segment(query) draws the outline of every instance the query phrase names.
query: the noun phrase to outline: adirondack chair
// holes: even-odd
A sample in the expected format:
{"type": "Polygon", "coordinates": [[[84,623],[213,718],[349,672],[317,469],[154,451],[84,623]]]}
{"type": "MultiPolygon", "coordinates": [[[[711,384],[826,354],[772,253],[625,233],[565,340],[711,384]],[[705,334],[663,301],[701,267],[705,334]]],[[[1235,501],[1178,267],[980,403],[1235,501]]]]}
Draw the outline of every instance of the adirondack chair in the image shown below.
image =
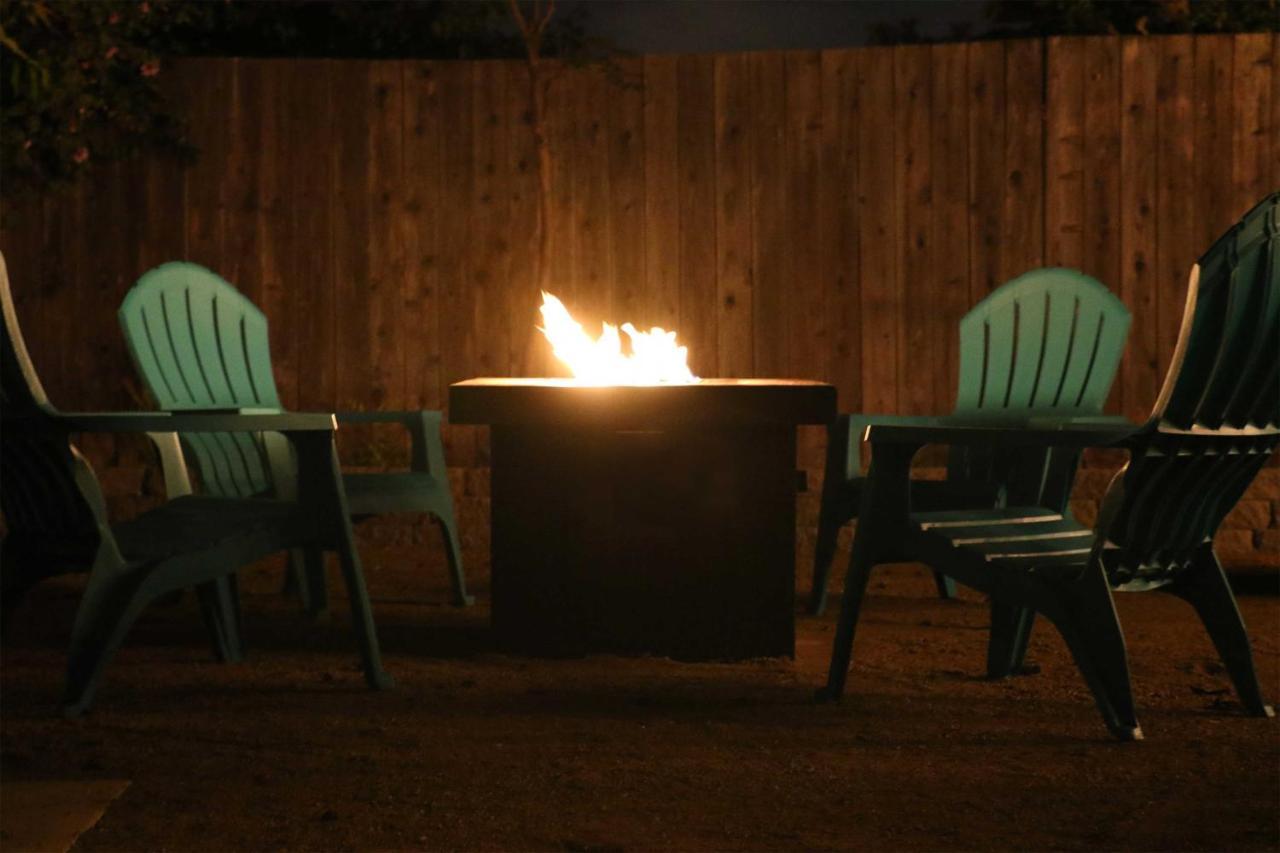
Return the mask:
{"type": "Polygon", "coordinates": [[[86,570],[90,577],[77,611],[70,645],[63,710],[70,717],[89,708],[107,663],[145,605],[174,590],[195,586],[218,660],[242,658],[241,627],[234,586],[235,570],[271,553],[293,547],[336,551],[340,559],[367,683],[377,689],[392,684],[382,667],[371,610],[348,516],[333,442],[336,425],[331,414],[142,413],[80,414],[60,412],[51,405],[32,366],[14,311],[4,259],[0,254],[0,301],[4,319],[0,345],[0,504],[8,530],[0,549],[0,575],[6,622],[26,591],[46,576],[86,570]],[[266,431],[282,433],[299,457],[302,476],[296,500],[191,495],[175,433],[207,436],[266,431]],[[146,433],[154,440],[165,464],[171,500],[125,523],[109,523],[100,486],[90,466],[69,439],[79,432],[146,433]]]}
{"type": "MultiPolygon", "coordinates": [[[[127,295],[119,311],[119,318],[137,369],[161,409],[173,412],[221,407],[242,407],[244,411],[282,411],[271,368],[267,318],[223,278],[196,264],[172,261],[145,273],[127,295]],[[226,359],[227,340],[241,341],[243,358],[226,359]]],[[[343,474],[350,512],[356,520],[391,512],[428,513],[435,519],[443,536],[456,604],[465,605],[474,600],[467,594],[452,500],[439,433],[441,413],[436,411],[337,413],[339,423],[398,423],[411,434],[411,468],[409,472],[343,474]]],[[[258,439],[246,433],[211,436],[182,432],[182,443],[195,461],[206,488],[213,494],[244,497],[275,487],[291,494],[294,464],[285,445],[269,441],[263,449],[269,465],[253,465],[258,439]]],[[[290,567],[305,608],[314,613],[326,609],[327,599],[322,557],[315,549],[291,555],[290,567]]]]}
{"type": "MultiPolygon", "coordinates": [[[[959,322],[960,358],[956,401],[952,417],[962,422],[1007,420],[1032,414],[1098,415],[1112,386],[1131,320],[1123,303],[1098,281],[1073,269],[1047,268],[1034,270],[1008,282],[981,301],[959,322]]],[[[1079,453],[1041,453],[1038,458],[1023,459],[1020,475],[1008,467],[1009,458],[985,448],[955,446],[949,451],[946,480],[912,482],[912,504],[920,509],[988,508],[1030,489],[1055,487],[1063,511],[1079,453]]],[[[829,572],[840,528],[857,516],[867,481],[859,450],[864,432],[872,424],[930,423],[929,418],[851,414],[840,416],[830,427],[815,552],[810,610],[816,616],[825,610],[829,572]]],[[[943,573],[934,573],[940,596],[953,597],[954,585],[943,573]]]]}
{"type": "MultiPolygon", "coordinates": [[[[1132,696],[1125,645],[1111,591],[1163,590],[1187,600],[1198,613],[1226,667],[1245,710],[1255,716],[1275,716],[1262,697],[1245,628],[1211,541],[1218,527],[1280,442],[1280,196],[1277,192],[1258,205],[1204,254],[1192,269],[1182,327],[1172,362],[1150,419],[1142,427],[1031,417],[1025,426],[871,425],[872,461],[855,541],[828,678],[820,697],[835,698],[843,694],[860,607],[871,568],[891,555],[905,554],[944,571],[1011,609],[1029,608],[1048,616],[1062,634],[1111,732],[1120,739],[1141,739],[1132,696]],[[917,512],[909,484],[911,457],[926,443],[992,448],[1121,446],[1131,457],[1105,494],[1095,529],[1090,530],[1050,506],[1009,506],[983,511],[917,512]]],[[[993,624],[991,641],[997,656],[1013,654],[1019,642],[1016,623],[993,624]]]]}

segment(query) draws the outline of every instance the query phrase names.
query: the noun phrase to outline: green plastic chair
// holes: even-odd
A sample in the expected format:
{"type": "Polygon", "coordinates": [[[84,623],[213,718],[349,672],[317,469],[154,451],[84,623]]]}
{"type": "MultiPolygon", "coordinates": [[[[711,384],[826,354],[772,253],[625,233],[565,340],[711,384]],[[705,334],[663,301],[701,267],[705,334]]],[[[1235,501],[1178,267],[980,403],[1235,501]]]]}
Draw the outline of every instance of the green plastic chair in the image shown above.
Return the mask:
{"type": "MultiPolygon", "coordinates": [[[[1002,421],[1034,415],[1099,415],[1115,377],[1128,332],[1131,316],[1121,301],[1097,280],[1071,269],[1045,268],[1031,271],[1003,285],[973,308],[960,322],[959,381],[953,417],[957,422],[1002,421]]],[[[1037,499],[1041,490],[1055,490],[1059,510],[1064,510],[1080,454],[1051,452],[1020,459],[1021,468],[1010,467],[1010,457],[984,448],[955,447],[949,452],[946,480],[912,482],[912,504],[920,509],[989,508],[1011,498],[1037,499]]],[[[816,616],[825,610],[830,566],[835,556],[839,529],[858,516],[866,480],[859,447],[866,430],[871,424],[907,424],[932,422],[928,417],[843,414],[830,426],[815,554],[810,610],[816,616]]],[[[934,573],[942,597],[953,597],[954,585],[943,573],[934,573]]]]}
{"type": "Polygon", "coordinates": [[[236,569],[275,552],[292,547],[336,551],[340,559],[367,682],[377,689],[392,685],[382,668],[372,614],[346,508],[334,445],[335,422],[331,414],[272,414],[268,415],[127,413],[79,414],[59,412],[49,403],[30,360],[14,312],[4,258],[0,254],[0,301],[4,319],[0,347],[0,504],[8,529],[0,549],[0,590],[6,627],[26,592],[43,578],[70,572],[89,572],[89,579],[77,611],[69,650],[63,710],[70,717],[88,710],[107,663],[146,604],[170,592],[194,585],[218,660],[237,661],[245,654],[234,583],[236,569]],[[191,495],[176,436],[178,431],[202,436],[270,430],[280,433],[305,464],[297,500],[191,495]],[[111,525],[97,478],[68,437],[77,432],[147,433],[155,442],[169,479],[170,501],[129,521],[111,525]]]}
{"type": "MultiPolygon", "coordinates": [[[[824,698],[840,697],[844,688],[861,604],[871,567],[901,555],[925,562],[990,595],[1010,613],[1029,609],[1046,615],[1061,632],[1110,731],[1122,740],[1141,738],[1132,695],[1125,645],[1111,591],[1163,590],[1187,600],[1198,613],[1226,667],[1245,710],[1255,716],[1274,716],[1274,710],[1263,701],[1244,624],[1212,544],[1217,528],[1280,443],[1280,196],[1279,192],[1260,203],[1203,255],[1192,271],[1182,327],[1172,363],[1151,418],[1141,427],[1048,417],[1029,418],[1026,426],[872,425],[869,433],[873,456],[856,536],[824,698]],[[1005,450],[1115,446],[1129,450],[1129,462],[1107,489],[1095,530],[1084,527],[1051,506],[1031,504],[982,511],[916,512],[909,478],[911,457],[927,442],[1005,450]]],[[[1016,619],[992,623],[991,656],[1015,657],[1023,640],[1016,619]]]]}
{"type": "MultiPolygon", "coordinates": [[[[228,282],[206,268],[187,262],[169,262],[145,273],[125,297],[118,314],[134,363],[160,409],[173,412],[230,407],[248,411],[282,411],[271,368],[267,318],[228,282]]],[[[441,412],[435,411],[337,413],[339,423],[400,423],[412,439],[411,467],[408,472],[343,474],[350,513],[357,520],[389,512],[429,513],[441,527],[456,603],[463,606],[473,600],[466,592],[458,533],[440,437],[441,412]]],[[[180,440],[199,470],[205,489],[212,494],[244,497],[275,488],[291,495],[295,468],[285,445],[269,441],[259,449],[257,438],[245,433],[211,435],[183,433],[180,440]]],[[[290,569],[307,611],[317,613],[328,607],[323,565],[318,551],[291,554],[290,569]]]]}

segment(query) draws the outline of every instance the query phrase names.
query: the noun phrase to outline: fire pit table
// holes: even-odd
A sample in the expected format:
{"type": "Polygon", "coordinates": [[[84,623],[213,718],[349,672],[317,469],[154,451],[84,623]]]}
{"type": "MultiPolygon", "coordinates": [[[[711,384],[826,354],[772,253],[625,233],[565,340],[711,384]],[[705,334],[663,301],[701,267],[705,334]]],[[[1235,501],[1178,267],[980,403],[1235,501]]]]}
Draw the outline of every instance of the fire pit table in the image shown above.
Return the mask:
{"type": "Polygon", "coordinates": [[[450,422],[491,426],[492,622],[505,648],[532,654],[571,655],[590,653],[653,654],[688,660],[727,660],[794,654],[794,566],[797,424],[827,424],[835,417],[836,389],[817,382],[773,380],[706,380],[689,385],[591,386],[555,379],[475,379],[450,386],[450,422]]]}

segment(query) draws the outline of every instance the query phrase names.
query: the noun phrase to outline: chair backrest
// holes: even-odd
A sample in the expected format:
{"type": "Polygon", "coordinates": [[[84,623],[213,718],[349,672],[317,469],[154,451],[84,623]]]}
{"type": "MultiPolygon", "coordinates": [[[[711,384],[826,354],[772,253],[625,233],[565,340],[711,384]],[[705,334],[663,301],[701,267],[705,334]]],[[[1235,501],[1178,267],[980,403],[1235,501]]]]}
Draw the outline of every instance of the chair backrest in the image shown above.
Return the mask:
{"type": "MultiPolygon", "coordinates": [[[[1130,325],[1130,314],[1121,301],[1097,280],[1077,271],[1059,268],[1041,268],[1024,274],[1000,287],[971,310],[960,322],[960,365],[955,413],[968,419],[1004,419],[1032,415],[1098,415],[1113,384],[1130,325]]],[[[949,478],[1003,483],[1008,500],[1018,504],[1039,504],[1065,511],[1081,454],[1060,449],[1023,449],[1015,453],[981,448],[953,447],[948,457],[949,478]]]]}
{"type": "MultiPolygon", "coordinates": [[[[280,403],[272,372],[266,316],[228,282],[206,268],[187,262],[169,262],[145,273],[126,296],[119,310],[119,319],[135,365],[161,410],[253,408],[279,410],[280,403]]],[[[183,445],[197,464],[205,490],[216,495],[239,497],[262,493],[272,486],[260,439],[248,433],[182,434],[183,445]]]]}
{"type": "Polygon", "coordinates": [[[1106,547],[1102,557],[1115,583],[1162,583],[1184,568],[1208,542],[1280,442],[1280,193],[1276,193],[1252,209],[1203,255],[1192,271],[1179,342],[1161,394],[1145,433],[1137,442],[1124,475],[1113,483],[1107,500],[1115,506],[1114,518],[1105,525],[1106,547]]]}
{"type": "Polygon", "coordinates": [[[1128,333],[1131,316],[1121,301],[1097,280],[1077,271],[1059,268],[1032,270],[1000,287],[971,310],[960,322],[960,369],[955,414],[999,417],[1009,414],[1095,414],[1100,412],[1112,385],[1128,333]]]}
{"type": "MultiPolygon", "coordinates": [[[[16,546],[29,553],[44,546],[57,546],[66,557],[74,548],[90,559],[97,540],[96,519],[75,475],[76,455],[65,433],[55,428],[56,411],[50,406],[31,362],[16,318],[4,256],[0,253],[0,307],[4,322],[0,331],[0,507],[7,527],[6,552],[16,546]],[[5,427],[3,420],[19,417],[35,423],[47,418],[50,428],[47,434],[5,427]]],[[[5,564],[5,587],[9,586],[9,574],[15,567],[5,564]]],[[[45,567],[45,574],[52,574],[56,566],[45,567]]]]}

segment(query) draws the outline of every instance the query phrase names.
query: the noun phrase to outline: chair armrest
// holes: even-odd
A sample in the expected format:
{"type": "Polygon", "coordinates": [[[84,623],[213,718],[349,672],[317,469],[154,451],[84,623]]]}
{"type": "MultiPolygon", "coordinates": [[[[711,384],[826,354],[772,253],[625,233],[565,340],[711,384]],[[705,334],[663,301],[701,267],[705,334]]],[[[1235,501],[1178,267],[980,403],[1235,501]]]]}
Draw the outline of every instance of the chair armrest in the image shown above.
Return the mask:
{"type": "Polygon", "coordinates": [[[13,419],[32,421],[35,428],[47,431],[52,427],[69,432],[263,432],[268,431],[285,433],[336,430],[337,426],[333,414],[272,412],[268,410],[246,410],[253,413],[240,413],[239,409],[202,411],[97,413],[59,413],[53,419],[40,419],[38,427],[33,419],[13,419]]]}
{"type": "Polygon", "coordinates": [[[406,410],[401,411],[351,412],[339,412],[335,414],[339,423],[398,423],[409,432],[411,439],[411,470],[420,473],[428,473],[438,477],[446,477],[446,468],[440,436],[440,427],[444,416],[439,410],[406,410]]]}
{"type": "Polygon", "coordinates": [[[926,425],[934,423],[938,418],[930,416],[916,416],[852,413],[838,416],[836,424],[840,431],[839,438],[845,453],[842,469],[847,480],[865,475],[866,467],[861,460],[861,443],[865,438],[867,429],[873,425],[926,425]]]}
{"type": "Polygon", "coordinates": [[[169,501],[181,496],[192,494],[190,479],[178,435],[174,432],[147,432],[154,446],[160,461],[165,487],[166,497],[169,501]]]}
{"type": "Polygon", "coordinates": [[[895,424],[871,424],[868,429],[868,440],[873,444],[922,445],[929,444],[985,446],[1033,446],[1081,448],[1123,446],[1127,440],[1143,431],[1146,425],[1136,425],[1124,419],[1053,419],[1036,417],[1020,422],[994,423],[935,418],[932,423],[911,425],[895,424]]]}

